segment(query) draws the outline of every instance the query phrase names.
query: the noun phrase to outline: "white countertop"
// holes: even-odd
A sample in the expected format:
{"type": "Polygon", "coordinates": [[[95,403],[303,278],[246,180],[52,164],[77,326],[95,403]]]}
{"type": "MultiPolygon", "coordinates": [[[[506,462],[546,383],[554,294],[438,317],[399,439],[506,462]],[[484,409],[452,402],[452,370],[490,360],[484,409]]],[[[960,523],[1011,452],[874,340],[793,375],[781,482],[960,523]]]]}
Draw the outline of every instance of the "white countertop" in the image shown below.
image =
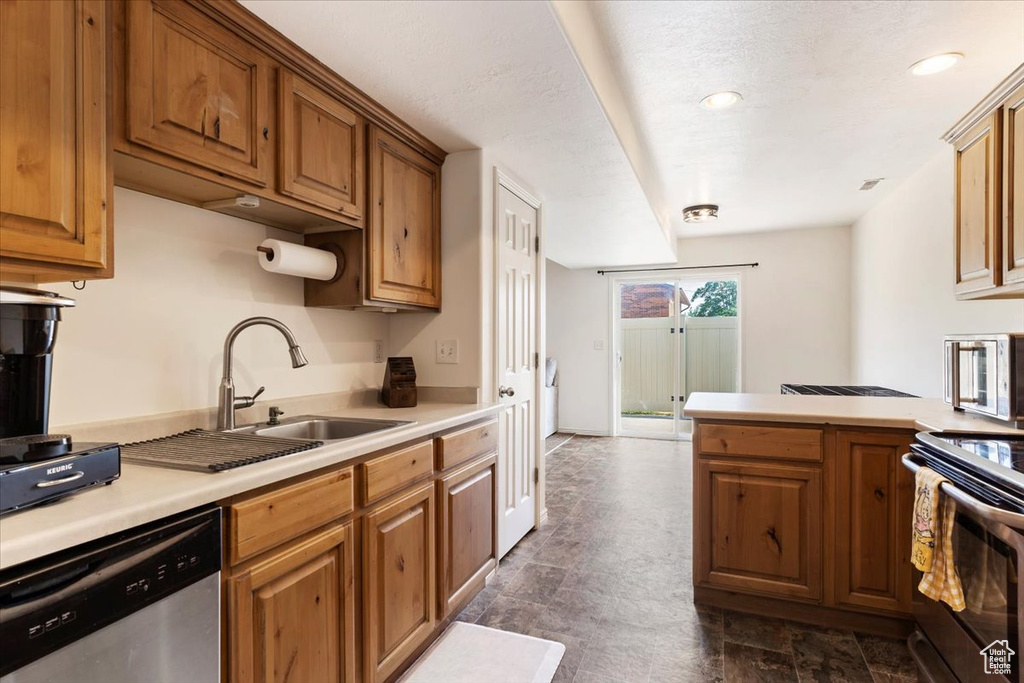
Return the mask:
{"type": "Polygon", "coordinates": [[[920,431],[949,431],[1024,434],[1005,423],[978,416],[955,412],[940,399],[844,396],[821,396],[733,393],[699,393],[690,394],[682,412],[686,417],[702,419],[785,422],[913,429],[920,431]]]}
{"type": "Polygon", "coordinates": [[[489,404],[422,403],[414,408],[354,407],[339,411],[321,411],[320,415],[416,421],[415,423],[383,432],[327,444],[315,449],[218,473],[205,473],[122,463],[122,477],[110,485],[93,488],[60,500],[54,504],[10,513],[0,518],[0,569],[4,569],[45,555],[299,475],[323,468],[495,414],[501,406],[489,404]]]}

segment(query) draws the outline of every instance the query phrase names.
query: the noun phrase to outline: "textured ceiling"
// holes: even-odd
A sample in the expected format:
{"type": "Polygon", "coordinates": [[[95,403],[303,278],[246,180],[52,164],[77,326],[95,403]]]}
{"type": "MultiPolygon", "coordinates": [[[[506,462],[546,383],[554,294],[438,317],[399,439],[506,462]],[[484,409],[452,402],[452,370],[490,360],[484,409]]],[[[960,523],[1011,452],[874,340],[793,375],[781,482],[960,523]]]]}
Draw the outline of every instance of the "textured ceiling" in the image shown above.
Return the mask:
{"type": "Polygon", "coordinates": [[[569,267],[673,261],[673,246],[662,232],[619,144],[546,2],[350,2],[241,0],[245,6],[449,152],[484,147],[543,198],[547,256],[569,267]]]}
{"type": "Polygon", "coordinates": [[[597,0],[586,4],[586,24],[597,37],[586,53],[569,25],[560,26],[547,2],[518,2],[242,0],[243,4],[450,152],[485,147],[544,199],[547,255],[569,267],[658,263],[675,259],[655,216],[665,217],[679,236],[849,225],[934,155],[949,149],[938,137],[1024,59],[1024,2],[676,1],[597,0]],[[968,58],[950,72],[915,78],[906,69],[918,59],[944,51],[963,51],[968,58]],[[720,203],[721,219],[706,226],[685,225],[680,212],[686,204],[720,203]],[[702,96],[721,90],[739,90],[745,99],[733,109],[714,112],[697,105],[702,96]],[[886,178],[873,191],[858,191],[865,178],[886,178]],[[604,100],[597,101],[588,78],[604,100]],[[630,162],[645,181],[642,188],[630,162]]]}
{"type": "Polygon", "coordinates": [[[938,138],[1024,60],[1024,2],[636,2],[619,0],[589,3],[645,139],[654,156],[679,236],[850,224],[922,164],[949,147],[938,138]],[[952,70],[928,77],[910,76],[907,67],[921,58],[947,51],[965,52],[966,59],[952,70]],[[721,219],[706,226],[684,225],[679,210],[688,204],[720,203],[721,219]],[[697,105],[703,96],[721,90],[739,90],[744,100],[731,110],[711,111],[697,105]],[[885,177],[873,191],[858,191],[864,179],[885,177]]]}

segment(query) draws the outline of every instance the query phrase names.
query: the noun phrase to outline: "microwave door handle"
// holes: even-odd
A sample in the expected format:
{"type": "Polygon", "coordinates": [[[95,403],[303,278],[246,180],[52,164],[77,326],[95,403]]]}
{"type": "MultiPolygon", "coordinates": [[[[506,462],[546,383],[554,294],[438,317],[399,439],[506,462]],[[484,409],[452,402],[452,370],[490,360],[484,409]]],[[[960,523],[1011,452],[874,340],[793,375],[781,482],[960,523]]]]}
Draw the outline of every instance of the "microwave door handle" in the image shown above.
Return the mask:
{"type": "MultiPolygon", "coordinates": [[[[1020,530],[1024,530],[1024,514],[1016,513],[1000,509],[981,502],[957,488],[948,481],[941,484],[941,491],[955,501],[963,508],[984,519],[990,520],[1020,530]]],[[[908,453],[902,456],[902,463],[907,469],[916,474],[921,466],[914,462],[912,454],[908,453]]]]}

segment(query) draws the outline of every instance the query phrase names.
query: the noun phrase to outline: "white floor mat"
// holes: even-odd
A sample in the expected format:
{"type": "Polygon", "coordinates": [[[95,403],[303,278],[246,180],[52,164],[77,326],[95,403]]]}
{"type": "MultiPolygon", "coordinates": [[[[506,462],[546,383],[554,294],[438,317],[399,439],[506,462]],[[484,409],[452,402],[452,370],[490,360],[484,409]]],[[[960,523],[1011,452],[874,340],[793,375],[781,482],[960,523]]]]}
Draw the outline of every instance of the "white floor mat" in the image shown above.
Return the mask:
{"type": "Polygon", "coordinates": [[[457,621],[448,628],[399,680],[400,683],[550,683],[565,651],[565,646],[561,643],[457,621]]]}

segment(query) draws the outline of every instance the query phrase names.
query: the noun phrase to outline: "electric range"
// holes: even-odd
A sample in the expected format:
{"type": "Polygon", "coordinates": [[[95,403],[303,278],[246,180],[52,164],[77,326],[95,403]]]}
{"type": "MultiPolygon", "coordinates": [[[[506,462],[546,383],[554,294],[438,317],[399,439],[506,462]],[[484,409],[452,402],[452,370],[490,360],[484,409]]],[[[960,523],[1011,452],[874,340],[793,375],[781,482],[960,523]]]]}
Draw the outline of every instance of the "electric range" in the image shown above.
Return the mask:
{"type": "Polygon", "coordinates": [[[782,394],[833,396],[858,396],[919,398],[914,395],[885,387],[870,385],[812,385],[785,383],[780,386],[782,394]]]}

